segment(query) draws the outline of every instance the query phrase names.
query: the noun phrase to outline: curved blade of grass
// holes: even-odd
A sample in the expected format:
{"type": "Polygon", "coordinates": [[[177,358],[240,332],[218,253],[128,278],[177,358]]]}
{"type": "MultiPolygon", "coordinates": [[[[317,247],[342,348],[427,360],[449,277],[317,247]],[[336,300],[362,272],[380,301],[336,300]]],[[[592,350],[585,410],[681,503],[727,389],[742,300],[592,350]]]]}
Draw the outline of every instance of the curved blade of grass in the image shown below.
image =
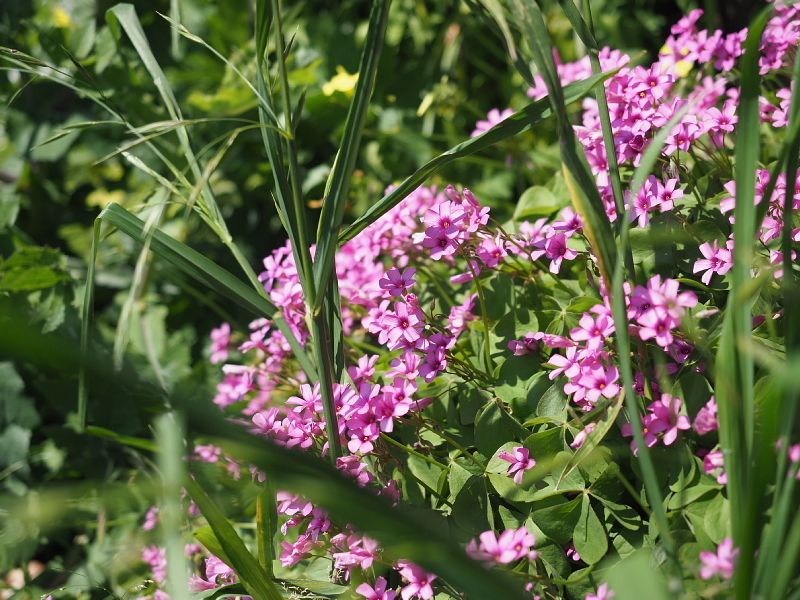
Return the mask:
{"type": "Polygon", "coordinates": [[[322,305],[329,280],[333,271],[335,255],[337,250],[337,236],[341,227],[364,126],[369,108],[369,103],[372,96],[381,52],[383,45],[391,0],[375,0],[370,15],[367,37],[360,61],[358,79],[353,100],[348,111],[342,142],[326,185],[326,191],[317,231],[317,251],[314,267],[314,274],[317,297],[312,310],[316,312],[322,305]]]}
{"type": "MultiPolygon", "coordinates": [[[[305,352],[273,303],[226,270],[183,243],[177,241],[160,231],[154,229],[152,233],[151,248],[156,254],[190,276],[260,317],[270,317],[286,337],[300,363],[312,379],[316,378],[316,374],[305,352]]],[[[103,220],[115,226],[127,235],[140,243],[144,243],[147,235],[145,223],[117,204],[111,202],[98,217],[96,223],[103,220]]],[[[90,265],[90,275],[93,275],[93,265],[90,265]]]]}
{"type": "MultiPolygon", "coordinates": [[[[522,600],[527,597],[520,587],[499,571],[489,571],[470,559],[459,547],[448,541],[447,527],[443,519],[436,519],[394,507],[386,499],[358,486],[324,461],[309,454],[284,448],[251,434],[244,428],[224,420],[223,416],[212,407],[198,407],[195,399],[188,414],[193,431],[211,437],[233,456],[256,465],[271,477],[276,487],[300,494],[312,502],[329,510],[332,516],[343,522],[351,523],[378,541],[389,558],[406,558],[439,575],[455,586],[470,593],[471,598],[489,600],[522,600]]],[[[172,401],[182,405],[188,401],[174,397],[172,401]]]]}
{"type": "Polygon", "coordinates": [[[275,554],[275,539],[278,529],[276,493],[267,477],[263,489],[259,492],[256,502],[256,531],[259,563],[270,578],[274,578],[273,562],[275,554]]]}
{"type": "MultiPolygon", "coordinates": [[[[117,38],[119,37],[119,26],[123,28],[153,80],[172,120],[177,121],[183,120],[180,108],[164,73],[154,55],[142,28],[135,8],[132,4],[120,3],[108,10],[106,16],[110,28],[117,38]]],[[[231,246],[231,238],[210,185],[206,184],[203,188],[202,200],[204,211],[213,222],[215,230],[227,245],[231,246]]],[[[202,169],[193,150],[186,126],[182,126],[176,129],[179,142],[194,177],[197,182],[202,179],[202,169]]],[[[246,262],[241,265],[252,284],[258,285],[256,276],[246,262]]]]}
{"type": "MultiPolygon", "coordinates": [[[[393,208],[430,177],[452,161],[475,153],[519,133],[553,115],[547,96],[530,104],[515,114],[481,135],[457,145],[422,166],[387,195],[372,206],[365,214],[360,217],[339,236],[340,245],[351,239],[393,208]]],[[[570,84],[563,88],[564,100],[569,103],[579,100],[595,87],[613,75],[617,71],[612,71],[570,84]]]]}
{"type": "Polygon", "coordinates": [[[242,540],[216,504],[193,478],[187,476],[183,481],[184,486],[192,499],[208,522],[214,533],[216,538],[237,574],[239,579],[255,600],[283,600],[280,590],[267,574],[249,551],[242,540]]]}

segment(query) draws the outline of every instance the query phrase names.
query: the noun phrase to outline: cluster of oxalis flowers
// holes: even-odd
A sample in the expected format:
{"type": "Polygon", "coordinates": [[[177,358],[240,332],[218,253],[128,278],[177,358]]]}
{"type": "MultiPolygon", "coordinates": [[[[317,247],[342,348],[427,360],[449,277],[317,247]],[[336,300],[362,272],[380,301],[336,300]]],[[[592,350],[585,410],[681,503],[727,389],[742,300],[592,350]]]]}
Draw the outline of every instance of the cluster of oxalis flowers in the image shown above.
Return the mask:
{"type": "MultiPolygon", "coordinates": [[[[233,332],[226,323],[212,333],[211,363],[221,364],[224,375],[214,402],[231,417],[247,419],[253,431],[287,447],[326,455],[329,436],[338,435],[348,454],[338,460],[338,468],[360,485],[397,502],[409,497],[404,467],[396,457],[405,446],[393,437],[399,427],[411,425],[420,435],[412,450],[424,454],[431,448],[426,434],[444,435],[431,415],[444,380],[491,385],[492,375],[477,368],[469,335],[490,325],[480,298],[481,284],[499,272],[511,275],[521,285],[536,280],[542,287],[582,288],[580,295],[595,300],[571,328],[554,322],[508,343],[505,356],[531,356],[530,370],[543,368],[571,399],[567,443],[578,449],[621,392],[618,350],[612,342],[615,329],[605,283],[598,276],[580,216],[567,206],[550,218],[497,225],[475,194],[450,185],[443,189],[422,187],[340,249],[336,263],[349,356],[348,378],[334,386],[337,432],[326,431],[319,384],[305,379],[283,334],[267,318],[251,322],[249,332],[233,332]]],[[[725,484],[725,463],[714,433],[719,427],[714,396],[691,412],[672,386],[686,372],[706,377],[704,361],[686,325],[714,318],[732,259],[733,238],[724,231],[737,197],[730,166],[736,133],[738,89],[736,70],[746,31],[729,34],[698,29],[699,10],[677,22],[654,65],[629,67],[630,56],[606,47],[599,55],[603,71],[620,69],[606,84],[616,154],[623,175],[633,171],[653,138],[678,111],[689,108],[668,135],[659,173],[650,176],[635,197],[625,197],[634,227],[647,228],[652,221],[694,222],[706,210],[720,211],[719,237],[685,244],[687,263],[670,274],[652,274],[638,285],[626,284],[625,293],[637,393],[642,397],[644,440],[647,446],[673,446],[680,437],[701,460],[708,482],[725,484]],[[692,178],[692,167],[702,161],[718,168],[726,193],[707,200],[692,178]]],[[[337,582],[357,581],[356,592],[369,600],[429,599],[443,589],[436,576],[407,561],[392,562],[383,557],[379,543],[353,527],[332,522],[325,510],[289,492],[276,492],[284,536],[280,561],[285,568],[309,560],[329,560],[337,582]]],[[[764,127],[785,128],[791,91],[782,85],[800,39],[800,9],[789,3],[777,6],[762,41],[761,71],[771,88],[761,100],[764,127]]],[[[537,567],[542,535],[525,525],[484,531],[465,546],[470,556],[489,567],[514,571],[534,597],[541,594],[546,569],[537,567]]],[[[309,341],[305,301],[289,244],[266,257],[260,280],[302,345],[309,341]]],[[[778,181],[770,198],[762,198],[770,174],[759,170],[757,202],[770,203],[761,229],[758,269],[782,277],[778,239],[784,225],[783,198],[792,193],[794,210],[800,206],[797,182],[778,181]]],[[[585,149],[611,221],[618,220],[596,100],[586,98],[575,130],[585,149]]],[[[232,569],[218,558],[191,544],[186,550],[200,568],[191,583],[197,592],[236,581],[232,569]]],[[[701,552],[695,574],[703,579],[732,577],[738,551],[727,538],[714,549],[701,552]]],[[[504,475],[519,487],[537,463],[530,448],[519,442],[501,451],[496,457],[508,465],[504,475]]],[[[217,464],[232,476],[263,479],[264,475],[224,456],[218,448],[198,445],[191,459],[217,464]]],[[[592,75],[588,57],[576,63],[557,65],[563,85],[592,75]]],[[[166,577],[164,551],[152,545],[143,552],[158,585],[166,577]]],[[[475,129],[477,135],[511,113],[495,111],[475,129]]],[[[599,600],[614,596],[606,584],[591,589],[585,598],[599,600]]],[[[578,568],[583,562],[573,546],[562,548],[578,568]]],[[[547,93],[542,82],[528,92],[537,100],[547,93]]],[[[632,425],[626,422],[615,435],[631,437],[632,425]]],[[[145,529],[155,526],[158,513],[150,511],[145,529]]],[[[792,240],[800,242],[800,227],[793,221],[792,240]]],[[[158,600],[167,600],[160,587],[149,593],[158,600]]],[[[796,469],[800,445],[789,453],[796,469]]]]}

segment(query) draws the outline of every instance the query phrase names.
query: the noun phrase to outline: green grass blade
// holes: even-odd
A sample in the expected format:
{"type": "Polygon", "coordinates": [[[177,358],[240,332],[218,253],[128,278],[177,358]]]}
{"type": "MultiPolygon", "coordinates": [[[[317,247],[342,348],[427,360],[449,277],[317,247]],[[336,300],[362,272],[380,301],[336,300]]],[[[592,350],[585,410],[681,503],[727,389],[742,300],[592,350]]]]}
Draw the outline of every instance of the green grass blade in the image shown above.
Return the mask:
{"type": "Polygon", "coordinates": [[[282,8],[280,0],[271,0],[275,30],[276,53],[280,80],[279,85],[283,107],[283,118],[286,129],[289,133],[288,139],[278,139],[283,148],[283,154],[288,164],[288,181],[286,186],[290,193],[291,209],[295,222],[295,230],[289,232],[293,251],[298,258],[297,268],[308,306],[315,306],[317,294],[313,274],[313,265],[311,256],[306,206],[304,202],[300,176],[295,126],[292,120],[293,110],[286,59],[289,49],[285,47],[281,12],[282,8]]]}
{"type": "Polygon", "coordinates": [[[612,229],[601,197],[584,152],[579,144],[569,119],[564,93],[556,68],[550,35],[540,9],[533,1],[511,0],[512,10],[531,51],[533,58],[547,86],[550,102],[557,119],[562,165],[574,208],[583,221],[585,234],[596,256],[600,273],[605,282],[610,282],[617,256],[612,229]]]}
{"type": "Polygon", "coordinates": [[[168,590],[171,597],[177,600],[190,600],[188,587],[189,567],[186,557],[181,533],[184,510],[182,504],[182,489],[181,482],[187,478],[185,463],[183,459],[185,453],[184,426],[175,413],[165,413],[157,417],[154,422],[155,436],[161,451],[158,455],[158,464],[162,481],[162,499],[159,519],[163,542],[166,549],[168,566],[168,590]]]}
{"type": "Polygon", "coordinates": [[[255,559],[217,505],[194,479],[187,476],[184,480],[184,486],[192,499],[208,522],[216,538],[237,574],[241,582],[248,590],[255,600],[283,600],[280,590],[255,559]]]}
{"type": "MultiPolygon", "coordinates": [[[[181,243],[160,231],[154,229],[152,233],[151,246],[153,252],[176,267],[183,272],[260,317],[270,317],[278,328],[282,331],[291,345],[296,357],[311,378],[317,376],[304,350],[273,303],[229,272],[191,248],[181,243]]],[[[145,243],[147,236],[144,222],[117,204],[111,203],[98,215],[98,220],[107,221],[138,242],[145,243]]]]}
{"type": "Polygon", "coordinates": [[[275,539],[278,529],[278,524],[276,492],[272,487],[268,478],[264,483],[263,489],[259,492],[256,502],[256,516],[257,540],[259,563],[265,571],[270,579],[274,578],[273,561],[275,557],[275,539]]]}
{"type": "MultiPolygon", "coordinates": [[[[783,328],[786,359],[784,366],[783,388],[784,392],[780,408],[780,424],[779,439],[782,447],[778,454],[777,470],[773,504],[770,510],[770,522],[756,560],[755,591],[769,600],[780,600],[787,595],[789,580],[784,575],[797,572],[797,550],[785,550],[797,545],[797,541],[791,542],[788,537],[790,517],[798,511],[793,492],[796,481],[790,474],[785,476],[788,468],[788,449],[791,442],[800,395],[800,383],[796,377],[786,376],[791,372],[788,366],[800,362],[798,327],[800,323],[800,303],[790,301],[797,297],[799,287],[791,253],[792,244],[791,235],[793,220],[785,217],[780,249],[784,253],[783,264],[783,328]],[[778,576],[773,575],[777,564],[778,576]]],[[[800,95],[794,94],[790,105],[788,133],[777,166],[785,164],[786,182],[795,182],[800,158],[800,95]]],[[[793,184],[787,184],[787,192],[784,198],[783,215],[791,215],[793,211],[793,184]]],[[[800,89],[800,61],[795,60],[791,89],[800,89]]],[[[762,203],[766,209],[771,190],[765,190],[765,197],[762,203]]],[[[770,180],[771,185],[777,182],[777,174],[773,168],[770,180]]],[[[792,532],[799,531],[800,523],[796,519],[792,532]]],[[[764,217],[761,213],[757,218],[759,224],[764,217]]]]}
{"type": "MultiPolygon", "coordinates": [[[[431,176],[448,164],[458,159],[475,153],[519,133],[553,115],[547,96],[529,104],[521,110],[483,134],[455,146],[427,163],[406,179],[391,192],[376,203],[339,236],[339,243],[342,244],[351,239],[393,208],[431,176]]],[[[580,99],[615,73],[615,71],[591,77],[583,81],[573,83],[563,88],[565,102],[570,103],[580,99]]]]}
{"type": "Polygon", "coordinates": [[[732,514],[737,515],[732,524],[734,542],[741,551],[734,581],[735,597],[739,600],[750,599],[757,537],[762,527],[761,506],[763,502],[767,474],[755,472],[754,424],[755,420],[754,381],[754,362],[752,352],[747,346],[752,334],[751,299],[740,297],[750,285],[754,243],[758,226],[754,201],[756,177],[761,145],[759,127],[760,116],[759,103],[760,85],[759,64],[761,38],[771,11],[771,6],[760,13],[749,29],[741,62],[741,93],[739,101],[735,159],[736,195],[733,262],[728,306],[716,363],[715,391],[719,408],[720,440],[725,457],[725,469],[728,476],[728,492],[732,514]]]}
{"type": "Polygon", "coordinates": [[[317,234],[317,252],[314,267],[315,286],[318,293],[313,309],[319,309],[325,297],[325,292],[334,267],[334,261],[337,248],[337,238],[342,222],[356,160],[374,86],[387,25],[391,0],[375,0],[370,15],[368,32],[359,67],[359,75],[353,100],[349,109],[341,146],[336,156],[333,168],[329,176],[317,234]]]}
{"type": "MultiPolygon", "coordinates": [[[[154,55],[142,28],[135,8],[132,4],[120,3],[108,10],[106,16],[110,28],[119,38],[119,26],[123,28],[153,80],[172,120],[181,121],[182,115],[177,101],[165,75],[154,55]]],[[[219,233],[226,244],[230,244],[230,236],[210,186],[205,184],[202,195],[203,207],[215,225],[215,230],[219,233]]],[[[179,127],[176,131],[180,144],[194,177],[198,182],[202,177],[202,170],[193,150],[186,127],[179,127]]],[[[243,266],[247,273],[247,268],[243,266]]]]}
{"type": "Polygon", "coordinates": [[[88,403],[88,366],[89,352],[92,347],[93,335],[92,322],[93,324],[94,295],[97,257],[102,223],[99,219],[95,219],[93,230],[90,260],[87,269],[87,277],[83,300],[81,329],[80,356],[78,375],[78,431],[83,432],[86,426],[88,403]]]}

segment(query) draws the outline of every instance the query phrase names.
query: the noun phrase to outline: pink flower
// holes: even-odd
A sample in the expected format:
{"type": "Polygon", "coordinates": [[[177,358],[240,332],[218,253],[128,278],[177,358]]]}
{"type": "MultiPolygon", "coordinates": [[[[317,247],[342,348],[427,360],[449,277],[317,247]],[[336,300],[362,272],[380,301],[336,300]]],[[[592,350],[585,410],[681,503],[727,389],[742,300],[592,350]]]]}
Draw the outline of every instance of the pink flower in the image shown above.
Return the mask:
{"type": "Polygon", "coordinates": [[[727,476],[724,470],[724,454],[720,451],[709,452],[703,459],[704,473],[710,475],[716,473],[717,482],[722,485],[727,484],[727,476]]]}
{"type": "Polygon", "coordinates": [[[475,128],[470,137],[476,137],[484,133],[511,116],[515,114],[515,110],[508,108],[501,112],[496,108],[490,110],[487,116],[487,120],[481,120],[477,122],[475,128]]]}
{"type": "Polygon", "coordinates": [[[228,346],[230,345],[231,331],[229,323],[223,323],[220,327],[212,330],[210,336],[212,340],[212,354],[209,360],[213,364],[223,362],[228,359],[228,346]]]}
{"type": "Polygon", "coordinates": [[[369,600],[394,600],[397,594],[397,592],[393,590],[386,591],[387,581],[382,577],[377,577],[374,588],[367,583],[363,583],[354,590],[369,600]]]}
{"type": "Polygon", "coordinates": [[[696,261],[692,272],[697,273],[701,271],[706,271],[700,279],[704,284],[708,285],[714,272],[722,275],[726,274],[733,266],[732,254],[730,249],[723,248],[719,249],[717,240],[714,240],[713,245],[706,243],[702,244],[699,248],[705,258],[696,261]]]}
{"type": "Polygon", "coordinates": [[[615,596],[615,592],[608,589],[608,584],[604,583],[597,588],[597,594],[591,593],[587,593],[585,600],[609,600],[615,596]]]}
{"type": "Polygon", "coordinates": [[[733,548],[733,542],[732,538],[726,538],[718,547],[716,554],[712,552],[705,551],[700,553],[699,558],[704,564],[700,572],[700,576],[704,579],[709,579],[714,575],[718,573],[725,579],[730,579],[734,575],[736,563],[739,555],[739,550],[733,548]]]}
{"type": "Polygon", "coordinates": [[[647,409],[651,410],[655,418],[650,424],[649,429],[654,432],[664,431],[664,435],[662,439],[665,445],[671,445],[677,438],[678,434],[678,430],[688,430],[690,427],[690,422],[688,416],[679,414],[682,402],[679,398],[674,398],[669,394],[663,394],[661,399],[651,404],[647,409]]]}
{"type": "Polygon", "coordinates": [[[389,291],[390,295],[394,297],[403,295],[407,292],[409,288],[413,286],[416,281],[414,277],[418,269],[413,268],[407,268],[401,273],[396,267],[392,267],[378,283],[381,289],[389,291]]]}
{"type": "Polygon", "coordinates": [[[507,564],[526,557],[532,560],[538,559],[538,553],[532,549],[536,542],[536,538],[524,526],[516,530],[507,528],[498,538],[495,532],[491,530],[484,532],[479,536],[480,544],[476,544],[476,540],[472,540],[465,550],[474,560],[486,561],[490,563],[507,564]]]}
{"type": "Polygon", "coordinates": [[[515,483],[521,485],[525,471],[532,469],[536,465],[536,461],[529,456],[530,451],[526,448],[519,446],[513,448],[513,454],[504,450],[498,454],[498,458],[511,463],[507,473],[508,476],[512,476],[515,483]]]}
{"type": "Polygon", "coordinates": [[[147,512],[145,516],[145,521],[142,527],[143,530],[148,531],[154,529],[158,523],[158,518],[159,508],[153,505],[147,512]]]}
{"type": "Polygon", "coordinates": [[[589,423],[575,436],[574,440],[570,445],[570,447],[575,448],[580,448],[585,442],[588,437],[596,427],[597,423],[589,423]]]}
{"type": "Polygon", "coordinates": [[[695,419],[693,426],[694,429],[698,434],[703,435],[712,431],[719,429],[719,424],[717,416],[718,409],[714,395],[708,402],[698,413],[695,419]]]}
{"type": "Polygon", "coordinates": [[[431,584],[437,577],[437,576],[427,572],[417,565],[408,561],[398,561],[399,573],[409,582],[401,591],[402,600],[409,600],[414,596],[424,600],[429,600],[435,596],[431,584]]]}

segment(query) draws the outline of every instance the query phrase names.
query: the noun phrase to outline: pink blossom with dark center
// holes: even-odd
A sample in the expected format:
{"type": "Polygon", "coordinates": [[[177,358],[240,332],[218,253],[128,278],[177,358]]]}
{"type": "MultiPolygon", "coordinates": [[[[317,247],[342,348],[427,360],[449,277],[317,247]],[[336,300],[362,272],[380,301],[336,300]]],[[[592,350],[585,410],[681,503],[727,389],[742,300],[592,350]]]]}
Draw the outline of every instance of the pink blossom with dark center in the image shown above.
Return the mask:
{"type": "Polygon", "coordinates": [[[694,273],[706,271],[702,276],[701,280],[704,284],[708,285],[714,272],[722,275],[726,274],[733,267],[733,262],[731,249],[723,248],[719,248],[717,240],[713,240],[713,244],[704,243],[698,248],[705,258],[697,260],[693,268],[694,273]]]}
{"type": "Polygon", "coordinates": [[[453,239],[459,236],[460,230],[458,223],[466,217],[466,212],[460,205],[450,201],[445,201],[428,210],[423,217],[422,220],[427,227],[425,231],[425,235],[430,238],[438,238],[443,235],[449,239],[453,239]]]}
{"type": "Polygon", "coordinates": [[[655,418],[649,425],[649,430],[655,433],[660,432],[664,433],[662,440],[665,445],[670,445],[676,441],[679,430],[688,430],[691,426],[689,419],[686,415],[679,415],[682,403],[682,400],[669,394],[662,394],[661,398],[651,404],[648,408],[653,414],[655,418]]]}
{"type": "Polygon", "coordinates": [[[415,343],[420,338],[425,326],[424,321],[424,315],[421,310],[411,307],[407,304],[402,302],[396,302],[394,312],[388,312],[382,321],[387,328],[387,342],[390,349],[395,349],[401,347],[400,340],[404,340],[411,344],[415,343]]]}
{"type": "Polygon", "coordinates": [[[613,334],[615,330],[614,326],[613,319],[607,316],[603,315],[594,318],[588,313],[584,313],[579,322],[580,327],[571,330],[570,337],[575,341],[586,341],[586,349],[600,349],[605,343],[605,339],[613,334]]]}
{"type": "Polygon", "coordinates": [[[394,297],[404,295],[413,286],[416,281],[414,277],[417,271],[415,268],[406,268],[402,273],[396,267],[392,267],[379,282],[380,288],[389,291],[390,295],[394,297]]]}
{"type": "Polygon", "coordinates": [[[641,326],[638,332],[638,336],[643,340],[655,338],[657,345],[665,348],[672,344],[674,340],[671,329],[679,324],[664,310],[655,306],[638,317],[637,321],[641,326]]]}
{"type": "Polygon", "coordinates": [[[619,372],[617,368],[613,366],[606,369],[602,364],[598,362],[582,370],[582,374],[577,383],[586,389],[584,396],[585,400],[592,404],[596,403],[599,399],[602,396],[608,399],[612,398],[619,394],[621,388],[616,382],[619,378],[619,372]]]}

